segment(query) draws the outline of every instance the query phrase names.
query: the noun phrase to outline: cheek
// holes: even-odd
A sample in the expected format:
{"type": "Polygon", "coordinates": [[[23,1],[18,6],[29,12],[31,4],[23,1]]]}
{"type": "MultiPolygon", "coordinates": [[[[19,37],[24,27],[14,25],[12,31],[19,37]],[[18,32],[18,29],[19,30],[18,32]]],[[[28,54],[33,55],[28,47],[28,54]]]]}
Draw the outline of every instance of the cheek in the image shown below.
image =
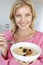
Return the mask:
{"type": "Polygon", "coordinates": [[[30,26],[32,22],[32,18],[29,17],[27,20],[28,25],[30,26]]]}
{"type": "Polygon", "coordinates": [[[33,20],[29,18],[25,20],[28,22],[31,23],[32,21],[33,20]]]}
{"type": "Polygon", "coordinates": [[[30,22],[32,22],[32,17],[28,17],[30,18],[26,19],[30,22]]]}
{"type": "Polygon", "coordinates": [[[19,18],[16,18],[15,21],[17,25],[19,25],[17,24],[21,21],[20,20],[19,18]]]}
{"type": "Polygon", "coordinates": [[[15,18],[16,24],[22,20],[20,18],[16,18],[16,20],[15,18]]]}

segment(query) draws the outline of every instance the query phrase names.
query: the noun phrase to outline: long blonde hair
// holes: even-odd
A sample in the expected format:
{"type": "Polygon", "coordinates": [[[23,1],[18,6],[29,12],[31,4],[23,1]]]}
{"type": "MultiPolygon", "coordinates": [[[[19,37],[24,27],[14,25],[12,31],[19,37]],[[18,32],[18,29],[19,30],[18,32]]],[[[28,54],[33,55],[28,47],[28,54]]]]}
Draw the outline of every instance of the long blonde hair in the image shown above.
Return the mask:
{"type": "Polygon", "coordinates": [[[10,19],[12,22],[12,31],[14,32],[18,29],[16,23],[15,22],[15,18],[14,20],[15,13],[17,9],[18,8],[24,5],[26,5],[30,6],[32,11],[33,19],[31,26],[32,30],[33,29],[34,23],[34,19],[36,18],[36,14],[35,9],[33,6],[32,2],[29,0],[16,0],[12,6],[10,14],[10,19]]]}

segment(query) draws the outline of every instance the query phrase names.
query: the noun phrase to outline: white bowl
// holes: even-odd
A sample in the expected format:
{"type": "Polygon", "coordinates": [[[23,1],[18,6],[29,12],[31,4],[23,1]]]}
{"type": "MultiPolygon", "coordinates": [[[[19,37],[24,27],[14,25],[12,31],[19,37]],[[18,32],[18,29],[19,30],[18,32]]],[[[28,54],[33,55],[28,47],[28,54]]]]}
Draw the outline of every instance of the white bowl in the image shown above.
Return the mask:
{"type": "Polygon", "coordinates": [[[31,62],[35,60],[40,56],[41,52],[41,48],[37,45],[33,43],[27,42],[18,42],[20,43],[13,44],[10,49],[12,56],[17,59],[25,62],[31,62]],[[17,54],[13,52],[13,48],[14,49],[18,47],[25,47],[23,46],[28,47],[30,47],[36,50],[37,52],[37,54],[32,56],[22,56],[17,54]]]}

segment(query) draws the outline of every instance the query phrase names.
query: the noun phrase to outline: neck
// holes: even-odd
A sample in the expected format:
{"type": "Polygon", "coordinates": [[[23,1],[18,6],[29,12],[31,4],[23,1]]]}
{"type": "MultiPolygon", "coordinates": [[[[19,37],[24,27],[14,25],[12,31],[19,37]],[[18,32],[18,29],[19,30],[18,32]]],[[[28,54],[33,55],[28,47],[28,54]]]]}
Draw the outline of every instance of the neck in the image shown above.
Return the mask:
{"type": "Polygon", "coordinates": [[[24,29],[18,29],[17,34],[21,36],[28,35],[34,32],[34,30],[27,28],[29,29],[22,30],[24,29]]]}

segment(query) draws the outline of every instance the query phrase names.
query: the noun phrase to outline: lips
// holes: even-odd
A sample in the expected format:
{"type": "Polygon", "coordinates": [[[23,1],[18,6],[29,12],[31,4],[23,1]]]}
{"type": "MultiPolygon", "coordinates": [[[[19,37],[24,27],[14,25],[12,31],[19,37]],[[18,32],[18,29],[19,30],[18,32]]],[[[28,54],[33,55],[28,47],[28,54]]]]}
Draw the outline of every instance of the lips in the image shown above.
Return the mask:
{"type": "Polygon", "coordinates": [[[19,23],[20,25],[24,27],[25,25],[26,27],[27,23],[23,24],[25,23],[19,23]]]}

